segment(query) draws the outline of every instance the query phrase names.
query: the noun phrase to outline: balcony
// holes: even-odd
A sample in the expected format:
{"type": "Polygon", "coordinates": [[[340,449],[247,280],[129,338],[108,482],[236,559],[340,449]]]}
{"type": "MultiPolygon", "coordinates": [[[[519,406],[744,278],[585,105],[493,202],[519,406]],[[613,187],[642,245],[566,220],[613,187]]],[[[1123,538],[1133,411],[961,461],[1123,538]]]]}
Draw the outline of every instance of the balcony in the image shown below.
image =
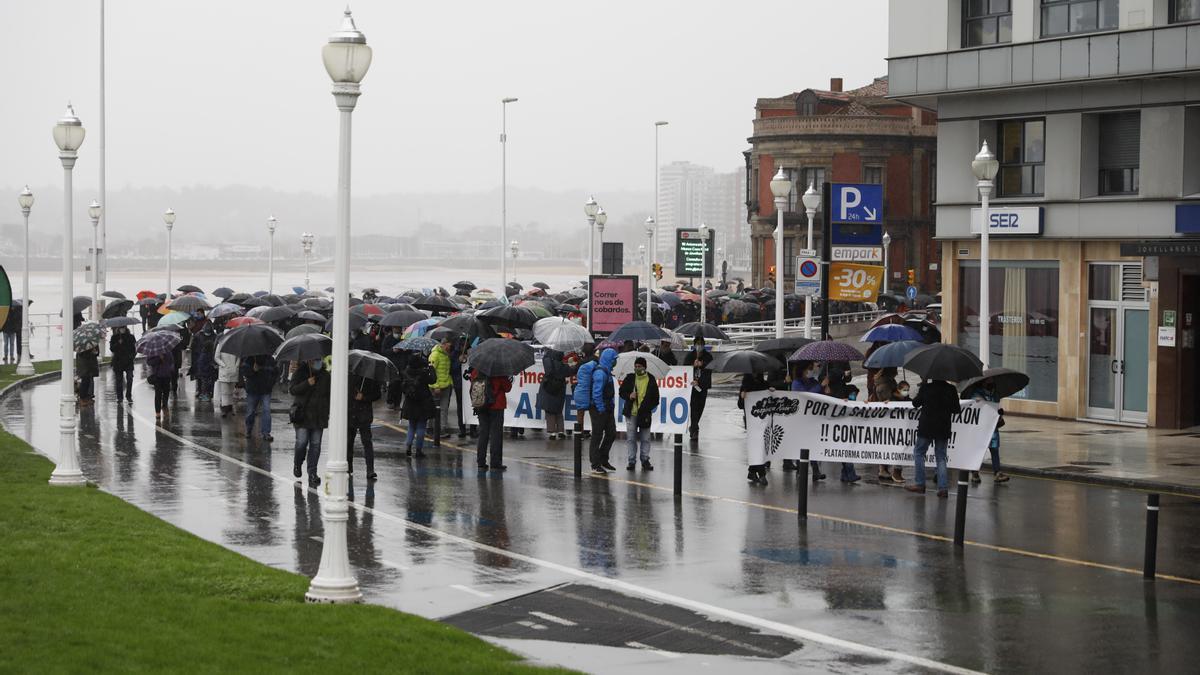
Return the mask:
{"type": "Polygon", "coordinates": [[[889,59],[889,97],[894,98],[1067,83],[1103,79],[1130,79],[1171,74],[1200,68],[1200,25],[1168,26],[1049,39],[1031,42],[889,59]]]}
{"type": "Polygon", "coordinates": [[[753,123],[753,136],[751,142],[769,139],[777,140],[782,138],[815,135],[845,135],[850,136],[873,135],[917,136],[936,137],[936,127],[932,125],[918,126],[908,117],[898,117],[879,115],[860,116],[838,115],[817,115],[796,117],[770,117],[755,119],[753,123]]]}

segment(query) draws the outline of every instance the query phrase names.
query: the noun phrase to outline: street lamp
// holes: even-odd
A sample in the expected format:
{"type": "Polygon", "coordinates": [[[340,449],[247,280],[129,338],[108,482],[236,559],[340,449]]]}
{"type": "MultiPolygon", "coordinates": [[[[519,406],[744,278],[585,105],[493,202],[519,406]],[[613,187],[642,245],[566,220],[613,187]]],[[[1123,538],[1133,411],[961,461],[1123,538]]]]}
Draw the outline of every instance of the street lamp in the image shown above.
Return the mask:
{"type": "Polygon", "coordinates": [[[985,140],[980,151],[971,163],[972,172],[978,180],[977,186],[981,197],[982,204],[980,262],[980,284],[979,320],[980,334],[979,356],[985,370],[988,366],[990,346],[989,269],[989,199],[993,186],[993,180],[998,172],[999,162],[989,149],[985,140]]]}
{"type": "MultiPolygon", "coordinates": [[[[820,206],[822,199],[821,195],[815,188],[812,182],[802,196],[802,202],[805,207],[807,219],[807,232],[806,249],[810,251],[814,249],[813,234],[815,213],[820,206]]],[[[812,324],[812,295],[805,295],[805,311],[804,338],[811,338],[812,324]]]]}
{"type": "Polygon", "coordinates": [[[587,202],[585,202],[584,211],[587,218],[589,229],[589,244],[588,248],[589,258],[588,264],[589,284],[590,282],[590,277],[594,272],[594,228],[599,207],[593,196],[589,196],[587,202]]]}
{"type": "Polygon", "coordinates": [[[506,167],[506,151],[507,145],[506,120],[507,104],[517,102],[518,98],[512,97],[502,98],[502,132],[500,136],[500,140],[502,147],[502,220],[500,232],[500,277],[501,281],[500,288],[504,289],[506,282],[504,244],[506,240],[507,201],[506,167]]]}
{"type": "MultiPolygon", "coordinates": [[[[603,261],[604,228],[607,221],[607,214],[603,208],[599,206],[595,218],[597,229],[598,240],[600,247],[601,260],[603,261]]],[[[603,274],[603,264],[601,273],[603,274]]]]}
{"type": "Polygon", "coordinates": [[[65,112],[53,129],[53,138],[60,151],[59,155],[64,171],[64,227],[62,243],[62,329],[60,417],[60,443],[57,463],[49,481],[51,485],[82,485],[86,483],[81,470],[75,440],[75,422],[76,401],[74,391],[74,364],[72,307],[73,293],[73,170],[77,157],[77,152],[87,133],[69,103],[65,112]]]}
{"type": "Polygon", "coordinates": [[[699,225],[698,232],[701,243],[701,256],[699,293],[700,297],[700,324],[706,323],[706,307],[707,303],[706,292],[706,275],[709,228],[706,224],[702,223],[699,225]]]}
{"type": "Polygon", "coordinates": [[[655,188],[654,221],[654,232],[651,244],[651,252],[650,256],[652,261],[657,261],[657,224],[659,217],[659,182],[660,176],[659,153],[659,135],[660,129],[669,123],[664,120],[655,121],[655,156],[654,179],[655,188]]]}
{"type": "Polygon", "coordinates": [[[310,274],[309,266],[311,254],[315,240],[315,235],[306,232],[301,234],[301,241],[305,264],[305,289],[308,290],[311,288],[310,274]]]}
{"type": "Polygon", "coordinates": [[[882,236],[883,256],[884,277],[883,288],[882,292],[886,293],[889,285],[889,249],[891,241],[891,238],[889,233],[885,231],[882,236]]]}
{"type": "Polygon", "coordinates": [[[26,185],[24,189],[18,196],[18,201],[24,220],[25,231],[24,236],[24,270],[22,286],[22,307],[21,346],[19,360],[16,373],[23,376],[35,374],[29,355],[30,335],[29,327],[30,325],[29,312],[29,216],[34,200],[34,195],[26,185]]]}
{"type": "Polygon", "coordinates": [[[101,204],[97,200],[93,199],[88,208],[88,214],[93,226],[93,238],[91,266],[92,270],[92,304],[90,310],[91,321],[99,321],[99,296],[98,292],[99,268],[98,231],[99,222],[102,212],[101,204]]]}
{"type": "MultiPolygon", "coordinates": [[[[638,247],[638,260],[640,266],[644,266],[648,259],[647,256],[647,250],[646,246],[640,244],[638,247]]],[[[649,288],[649,275],[647,278],[647,288],[649,288]]],[[[640,277],[640,271],[639,274],[640,277]]]]}
{"type": "Polygon", "coordinates": [[[168,299],[173,289],[172,282],[172,234],[173,226],[176,220],[176,215],[172,208],[168,208],[163,214],[163,218],[167,231],[167,251],[166,270],[167,274],[166,287],[166,292],[168,299]]]}
{"type": "Polygon", "coordinates": [[[274,240],[274,235],[277,225],[277,220],[272,214],[267,220],[269,235],[269,251],[268,274],[268,293],[273,293],[273,264],[274,256],[273,252],[274,240]]]}
{"type": "Polygon", "coordinates": [[[324,534],[321,563],[305,597],[309,602],[360,602],[362,597],[348,559],[347,536],[348,504],[348,476],[347,449],[349,306],[351,125],[351,117],[360,93],[359,84],[366,74],[372,60],[372,52],[363,33],[357,30],[348,6],[340,29],[331,36],[322,53],[325,67],[333,83],[332,91],[339,113],[339,139],[337,213],[330,409],[330,456],[326,467],[325,494],[322,503],[324,534]]]}
{"type": "Polygon", "coordinates": [[[513,282],[517,282],[516,262],[519,250],[519,244],[517,240],[512,240],[509,247],[513,261],[513,282]]]}
{"type": "Polygon", "coordinates": [[[788,197],[792,189],[792,183],[781,166],[770,182],[770,188],[773,195],[777,219],[777,224],[773,233],[775,254],[775,318],[776,338],[784,338],[784,312],[783,253],[784,213],[787,206],[788,197]]]}
{"type": "Polygon", "coordinates": [[[652,322],[652,290],[654,278],[652,268],[654,244],[654,238],[656,227],[655,219],[652,217],[648,217],[645,222],[645,230],[647,241],[649,254],[646,259],[647,282],[646,295],[646,322],[652,322]]]}

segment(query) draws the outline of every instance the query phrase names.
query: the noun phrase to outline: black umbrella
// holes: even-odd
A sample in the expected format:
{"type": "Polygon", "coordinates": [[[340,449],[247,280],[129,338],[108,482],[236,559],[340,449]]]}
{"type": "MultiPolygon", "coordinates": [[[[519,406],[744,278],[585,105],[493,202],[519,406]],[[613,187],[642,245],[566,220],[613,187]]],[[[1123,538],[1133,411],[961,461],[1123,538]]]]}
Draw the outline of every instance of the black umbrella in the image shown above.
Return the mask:
{"type": "Polygon", "coordinates": [[[276,307],[283,306],[287,304],[279,295],[273,294],[265,294],[259,298],[266,304],[276,307]]]}
{"type": "Polygon", "coordinates": [[[262,307],[270,305],[258,297],[249,297],[237,303],[236,303],[245,308],[262,307]]]}
{"type": "Polygon", "coordinates": [[[625,340],[642,341],[657,341],[670,338],[669,334],[661,328],[645,321],[633,321],[620,326],[608,336],[607,340],[613,342],[621,342],[625,340]]]}
{"type": "Polygon", "coordinates": [[[156,305],[161,304],[162,301],[156,297],[149,297],[138,300],[135,304],[140,306],[147,305],[156,305]]]}
{"type": "Polygon", "coordinates": [[[278,361],[289,361],[298,362],[315,360],[330,355],[332,350],[332,339],[325,335],[314,333],[297,336],[284,340],[274,352],[274,358],[278,361]]]}
{"type": "Polygon", "coordinates": [[[226,300],[235,294],[232,288],[225,287],[221,287],[216,289],[211,294],[226,300]]]}
{"type": "Polygon", "coordinates": [[[465,280],[461,281],[455,282],[452,286],[457,289],[464,289],[468,291],[474,290],[478,287],[473,282],[465,280]]]}
{"type": "Polygon", "coordinates": [[[515,340],[496,338],[484,341],[469,352],[468,359],[468,366],[487,376],[513,376],[535,363],[534,350],[528,345],[515,340]]]}
{"type": "Polygon", "coordinates": [[[253,323],[240,326],[229,330],[219,340],[216,347],[217,352],[229,354],[241,358],[271,354],[285,341],[282,333],[273,327],[260,323],[253,323]]]}
{"type": "Polygon", "coordinates": [[[332,309],[332,301],[327,298],[306,298],[301,303],[304,307],[318,311],[327,311],[332,309]]]}
{"type": "Polygon", "coordinates": [[[125,299],[125,295],[117,291],[113,290],[106,290],[99,295],[109,298],[120,299],[125,299]]]}
{"type": "Polygon", "coordinates": [[[475,316],[470,314],[460,314],[451,317],[442,322],[438,327],[454,330],[464,335],[468,340],[472,341],[478,337],[493,337],[494,335],[490,328],[475,316]]]}
{"type": "Polygon", "coordinates": [[[773,355],[782,355],[784,359],[801,347],[814,341],[812,339],[801,337],[785,337],[769,339],[759,342],[754,346],[754,350],[760,352],[773,355]]]}
{"type": "Polygon", "coordinates": [[[982,376],[982,362],[971,352],[963,348],[943,343],[938,343],[924,348],[913,350],[905,359],[904,367],[927,379],[936,380],[961,381],[982,376]]]}
{"type": "Polygon", "coordinates": [[[480,321],[490,324],[503,324],[520,328],[531,328],[537,320],[537,316],[527,308],[508,305],[501,305],[473,315],[480,321]]]}
{"type": "Polygon", "coordinates": [[[364,304],[364,301],[361,299],[353,296],[348,299],[348,306],[353,307],[364,304]]]}
{"type": "Polygon", "coordinates": [[[438,295],[426,295],[413,303],[414,307],[434,312],[453,312],[458,311],[459,307],[445,298],[438,295]]]}
{"type": "Polygon", "coordinates": [[[440,342],[445,339],[457,340],[465,336],[460,332],[440,325],[424,335],[435,342],[440,342]]]}
{"type": "Polygon", "coordinates": [[[73,313],[79,313],[91,306],[92,302],[91,298],[87,296],[74,296],[72,303],[72,309],[73,313]]]}
{"type": "Polygon", "coordinates": [[[532,283],[532,287],[540,288],[544,290],[550,290],[550,285],[544,282],[539,281],[532,283]]]}
{"type": "Polygon", "coordinates": [[[132,300],[125,299],[121,299],[113,302],[105,308],[101,315],[101,319],[109,319],[123,316],[133,307],[134,303],[132,300]]]}
{"type": "Polygon", "coordinates": [[[385,357],[370,351],[356,349],[348,351],[348,360],[349,372],[360,377],[380,382],[386,382],[398,379],[399,371],[392,361],[385,357]]]}
{"type": "Polygon", "coordinates": [[[315,321],[323,324],[327,321],[327,317],[319,313],[312,310],[303,310],[296,314],[297,319],[305,321],[315,321]]]}
{"type": "Polygon", "coordinates": [[[1031,378],[1026,374],[1015,370],[1004,368],[992,368],[983,371],[982,375],[959,382],[958,386],[960,394],[965,393],[972,388],[982,384],[991,383],[996,398],[1003,398],[1014,395],[1027,387],[1031,378]]]}
{"type": "Polygon", "coordinates": [[[306,323],[294,327],[285,334],[285,339],[289,339],[299,335],[321,333],[322,331],[322,327],[311,323],[306,323]]]}
{"type": "Polygon", "coordinates": [[[101,322],[104,327],[108,328],[112,328],[124,326],[136,325],[141,323],[140,319],[126,316],[117,316],[119,317],[107,318],[101,322]]]}
{"type": "Polygon", "coordinates": [[[235,293],[224,300],[227,302],[237,304],[241,304],[252,297],[249,293],[235,293]]]}
{"type": "Polygon", "coordinates": [[[184,293],[203,293],[202,289],[196,286],[192,285],[185,284],[177,288],[178,291],[184,293]]]}
{"type": "MultiPolygon", "coordinates": [[[[367,323],[367,319],[363,315],[349,314],[348,317],[348,328],[353,333],[361,330],[363,326],[367,323]]],[[[332,333],[333,329],[333,319],[331,318],[325,323],[324,328],[325,332],[332,333]]]]}
{"type": "Polygon", "coordinates": [[[753,374],[771,372],[780,370],[784,367],[782,362],[774,357],[757,351],[747,350],[726,352],[717,356],[709,367],[716,372],[753,374]]]}
{"type": "Polygon", "coordinates": [[[184,295],[170,301],[167,306],[171,310],[191,313],[197,311],[210,309],[209,304],[199,297],[190,295],[184,295]]]}
{"type": "Polygon", "coordinates": [[[262,321],[268,323],[289,319],[297,315],[296,311],[286,306],[272,306],[262,311],[256,315],[262,321]]]}
{"type": "Polygon", "coordinates": [[[400,310],[387,313],[380,319],[379,325],[385,327],[393,327],[406,328],[410,325],[428,318],[424,313],[414,310],[400,310]]]}
{"type": "Polygon", "coordinates": [[[730,337],[719,328],[709,323],[691,322],[682,325],[675,329],[676,332],[689,337],[693,337],[697,335],[703,336],[706,339],[730,340],[730,337]]]}

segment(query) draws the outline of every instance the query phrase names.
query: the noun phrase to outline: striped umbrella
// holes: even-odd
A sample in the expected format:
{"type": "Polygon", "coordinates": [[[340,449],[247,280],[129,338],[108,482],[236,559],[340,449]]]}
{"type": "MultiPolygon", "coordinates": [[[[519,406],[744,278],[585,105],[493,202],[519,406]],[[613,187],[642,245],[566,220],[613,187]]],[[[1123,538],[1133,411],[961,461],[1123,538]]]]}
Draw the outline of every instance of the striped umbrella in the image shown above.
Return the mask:
{"type": "Polygon", "coordinates": [[[137,340],[135,347],[137,352],[148,357],[162,356],[172,352],[175,347],[182,339],[180,335],[173,331],[155,331],[147,333],[137,340]]]}
{"type": "Polygon", "coordinates": [[[864,359],[864,355],[851,345],[832,340],[823,340],[810,343],[800,348],[789,357],[788,361],[817,361],[824,362],[847,361],[858,361],[864,359]]]}

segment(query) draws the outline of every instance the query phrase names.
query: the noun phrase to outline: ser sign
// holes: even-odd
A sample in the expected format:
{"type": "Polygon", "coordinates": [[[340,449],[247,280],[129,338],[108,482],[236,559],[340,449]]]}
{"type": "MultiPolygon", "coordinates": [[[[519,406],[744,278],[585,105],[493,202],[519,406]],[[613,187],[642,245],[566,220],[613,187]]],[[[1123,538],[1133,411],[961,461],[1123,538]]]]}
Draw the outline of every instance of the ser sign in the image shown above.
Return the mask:
{"type": "MultiPolygon", "coordinates": [[[[1044,219],[1044,212],[1042,207],[989,207],[988,220],[989,224],[988,235],[1007,235],[1038,236],[1043,233],[1044,219]]],[[[972,208],[970,230],[971,234],[980,234],[983,215],[981,208],[972,208]]]]}

